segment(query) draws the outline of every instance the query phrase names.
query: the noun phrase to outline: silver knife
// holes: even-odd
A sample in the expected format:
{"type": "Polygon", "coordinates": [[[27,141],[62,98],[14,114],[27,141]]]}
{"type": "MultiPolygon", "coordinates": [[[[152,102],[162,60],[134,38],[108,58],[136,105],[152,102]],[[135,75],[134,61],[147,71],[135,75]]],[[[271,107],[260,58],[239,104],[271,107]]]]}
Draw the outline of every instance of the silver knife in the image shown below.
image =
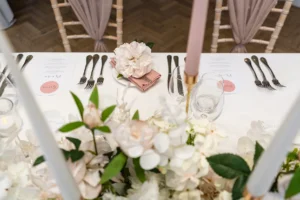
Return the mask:
{"type": "Polygon", "coordinates": [[[183,87],[182,78],[180,73],[179,58],[178,56],[174,56],[174,59],[175,65],[177,68],[177,81],[178,93],[183,96],[184,94],[183,87]]]}
{"type": "MultiPolygon", "coordinates": [[[[167,56],[168,66],[168,82],[167,87],[168,85],[168,91],[170,87],[170,83],[172,74],[172,56],[170,55],[167,56]]],[[[172,82],[171,89],[172,94],[174,91],[174,83],[172,82]]]]}

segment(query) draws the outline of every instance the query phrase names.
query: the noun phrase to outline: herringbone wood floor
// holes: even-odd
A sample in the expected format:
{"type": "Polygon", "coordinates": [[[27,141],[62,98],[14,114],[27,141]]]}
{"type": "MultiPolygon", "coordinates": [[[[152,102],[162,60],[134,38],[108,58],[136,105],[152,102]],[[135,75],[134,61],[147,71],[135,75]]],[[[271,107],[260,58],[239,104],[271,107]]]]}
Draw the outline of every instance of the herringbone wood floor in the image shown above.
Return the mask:
{"type": "MultiPolygon", "coordinates": [[[[191,14],[192,0],[124,0],[124,42],[129,42],[136,39],[146,41],[151,41],[155,43],[153,51],[158,52],[185,52],[186,49],[190,18],[191,14]]],[[[64,51],[51,6],[49,0],[9,0],[17,21],[15,25],[7,30],[7,32],[11,39],[17,51],[30,51],[39,52],[64,51]]],[[[293,7],[291,10],[284,27],[277,42],[274,52],[300,52],[300,8],[293,7]]],[[[213,28],[214,12],[215,3],[211,2],[209,8],[205,38],[204,51],[210,52],[211,37],[213,28]]],[[[93,51],[93,41],[89,39],[71,40],[72,51],[93,51]]],[[[249,52],[263,52],[265,48],[263,45],[252,44],[247,46],[249,52]]],[[[270,25],[274,25],[278,18],[278,14],[272,14],[267,20],[265,24],[270,25]]],[[[65,8],[62,13],[66,19],[72,19],[74,16],[70,8],[65,8]]],[[[218,52],[229,52],[233,44],[226,44],[220,45],[218,52]]],[[[69,32],[78,33],[85,31],[78,26],[68,30],[69,32]]],[[[110,52],[116,47],[115,42],[111,41],[106,41],[110,52]]],[[[270,35],[260,32],[257,35],[257,37],[268,39],[270,35]]],[[[221,35],[230,37],[232,33],[228,32],[222,32],[221,35]]],[[[226,12],[222,19],[228,22],[228,16],[226,12]]],[[[114,34],[113,29],[106,31],[114,34]]],[[[277,7],[283,7],[281,2],[277,7]]],[[[116,16],[112,13],[112,20],[116,16]]]]}

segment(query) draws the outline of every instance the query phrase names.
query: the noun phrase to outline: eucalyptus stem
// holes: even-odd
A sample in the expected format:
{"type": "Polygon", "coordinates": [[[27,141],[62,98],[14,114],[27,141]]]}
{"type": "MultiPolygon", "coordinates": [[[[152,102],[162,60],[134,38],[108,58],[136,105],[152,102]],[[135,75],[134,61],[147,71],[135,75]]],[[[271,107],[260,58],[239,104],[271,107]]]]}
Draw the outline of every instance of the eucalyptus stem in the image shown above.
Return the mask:
{"type": "Polygon", "coordinates": [[[92,130],[93,140],[95,151],[96,155],[98,155],[97,146],[95,137],[95,133],[94,130],[92,130]]]}

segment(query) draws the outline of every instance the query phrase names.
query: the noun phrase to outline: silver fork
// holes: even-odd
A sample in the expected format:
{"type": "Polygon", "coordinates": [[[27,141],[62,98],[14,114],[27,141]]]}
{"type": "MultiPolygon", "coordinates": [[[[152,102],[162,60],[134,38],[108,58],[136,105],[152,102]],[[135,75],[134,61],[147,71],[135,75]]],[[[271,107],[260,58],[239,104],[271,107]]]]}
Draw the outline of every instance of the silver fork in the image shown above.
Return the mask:
{"type": "Polygon", "coordinates": [[[99,85],[103,84],[104,80],[103,73],[104,66],[108,58],[107,55],[103,55],[101,58],[101,60],[102,64],[99,78],[97,80],[97,85],[99,85]]]}
{"type": "Polygon", "coordinates": [[[266,79],[265,75],[260,66],[259,61],[257,56],[252,56],[251,58],[255,64],[256,64],[260,71],[263,77],[263,79],[262,83],[263,87],[268,88],[270,90],[276,90],[276,89],[272,87],[267,79],[266,79]]]}
{"type": "Polygon", "coordinates": [[[281,84],[280,83],[273,72],[267,61],[264,57],[261,57],[260,59],[263,64],[267,67],[270,72],[272,76],[272,81],[274,85],[281,87],[287,87],[281,84]]]}
{"type": "Polygon", "coordinates": [[[93,88],[94,84],[95,84],[95,80],[93,79],[93,75],[95,67],[99,59],[99,55],[97,54],[96,53],[93,57],[93,66],[90,77],[85,88],[85,89],[89,89],[93,88]]]}
{"type": "Polygon", "coordinates": [[[86,71],[89,64],[93,57],[90,55],[89,54],[86,58],[86,63],[82,77],[81,76],[80,80],[78,84],[84,84],[86,81],[87,80],[86,75],[86,71]]]}

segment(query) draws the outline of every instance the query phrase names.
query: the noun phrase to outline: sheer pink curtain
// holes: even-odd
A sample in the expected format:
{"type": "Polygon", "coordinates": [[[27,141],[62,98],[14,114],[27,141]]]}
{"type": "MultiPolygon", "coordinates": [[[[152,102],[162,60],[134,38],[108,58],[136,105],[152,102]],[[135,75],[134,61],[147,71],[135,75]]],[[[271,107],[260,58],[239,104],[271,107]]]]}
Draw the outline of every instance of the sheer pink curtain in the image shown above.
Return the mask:
{"type": "Polygon", "coordinates": [[[112,0],[68,0],[70,4],[76,15],[89,35],[95,40],[95,51],[107,51],[107,49],[103,41],[103,36],[108,23],[112,7],[112,0]]]}
{"type": "Polygon", "coordinates": [[[232,50],[232,52],[241,53],[246,53],[247,51],[245,45],[251,41],[263,23],[273,7],[277,4],[277,0],[228,0],[228,3],[230,19],[231,24],[234,38],[236,45],[232,50]]]}

